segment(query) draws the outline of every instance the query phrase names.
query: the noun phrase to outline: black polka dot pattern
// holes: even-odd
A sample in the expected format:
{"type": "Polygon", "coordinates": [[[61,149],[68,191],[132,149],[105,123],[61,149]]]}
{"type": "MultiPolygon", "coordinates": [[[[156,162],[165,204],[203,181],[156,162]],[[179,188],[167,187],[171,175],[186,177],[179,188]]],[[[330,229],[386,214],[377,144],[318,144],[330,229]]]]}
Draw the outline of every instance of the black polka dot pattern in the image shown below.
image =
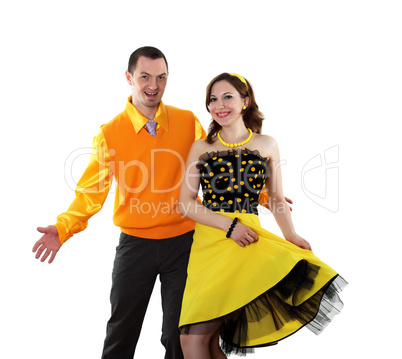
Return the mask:
{"type": "Polygon", "coordinates": [[[258,198],[268,175],[268,162],[266,158],[261,157],[258,151],[252,151],[245,149],[240,151],[234,150],[214,152],[205,154],[200,157],[200,161],[197,166],[200,171],[204,205],[214,211],[221,212],[248,213],[258,214],[258,198]]]}

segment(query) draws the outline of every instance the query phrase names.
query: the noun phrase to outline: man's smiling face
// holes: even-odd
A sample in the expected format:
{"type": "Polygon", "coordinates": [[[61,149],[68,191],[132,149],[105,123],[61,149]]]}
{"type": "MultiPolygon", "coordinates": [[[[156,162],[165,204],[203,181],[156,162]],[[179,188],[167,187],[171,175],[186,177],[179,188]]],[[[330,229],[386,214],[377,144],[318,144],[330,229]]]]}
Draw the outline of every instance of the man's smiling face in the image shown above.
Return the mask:
{"type": "Polygon", "coordinates": [[[164,92],[166,86],[168,73],[166,64],[163,58],[151,59],[143,56],[139,56],[133,75],[127,71],[126,74],[127,80],[132,89],[132,103],[140,112],[147,116],[151,112],[156,112],[164,92]]]}

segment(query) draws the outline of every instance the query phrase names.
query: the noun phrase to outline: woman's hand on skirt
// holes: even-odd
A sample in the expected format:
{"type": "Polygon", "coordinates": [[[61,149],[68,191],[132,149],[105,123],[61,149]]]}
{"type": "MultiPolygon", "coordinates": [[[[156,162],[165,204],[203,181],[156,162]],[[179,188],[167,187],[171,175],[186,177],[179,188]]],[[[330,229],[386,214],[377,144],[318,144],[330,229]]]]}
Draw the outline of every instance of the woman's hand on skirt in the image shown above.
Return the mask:
{"type": "Polygon", "coordinates": [[[288,240],[290,242],[303,249],[310,250],[310,251],[312,250],[311,246],[308,241],[307,241],[298,235],[297,235],[292,238],[288,240]]]}
{"type": "Polygon", "coordinates": [[[234,228],[231,235],[231,239],[235,242],[240,246],[243,247],[250,244],[258,241],[258,236],[256,233],[246,226],[238,222],[234,228]]]}

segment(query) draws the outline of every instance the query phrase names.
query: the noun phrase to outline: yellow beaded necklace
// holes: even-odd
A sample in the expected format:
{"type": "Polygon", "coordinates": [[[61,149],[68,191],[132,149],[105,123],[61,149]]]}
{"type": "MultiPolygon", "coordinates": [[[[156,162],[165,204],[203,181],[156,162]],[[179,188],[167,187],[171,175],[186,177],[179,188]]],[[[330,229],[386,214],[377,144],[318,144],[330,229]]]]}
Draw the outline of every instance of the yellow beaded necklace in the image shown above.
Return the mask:
{"type": "Polygon", "coordinates": [[[248,142],[249,142],[253,134],[252,130],[248,128],[249,134],[248,138],[244,141],[237,143],[228,143],[223,140],[220,135],[221,129],[217,134],[217,136],[219,140],[224,146],[232,148],[234,147],[238,147],[242,146],[248,142]]]}

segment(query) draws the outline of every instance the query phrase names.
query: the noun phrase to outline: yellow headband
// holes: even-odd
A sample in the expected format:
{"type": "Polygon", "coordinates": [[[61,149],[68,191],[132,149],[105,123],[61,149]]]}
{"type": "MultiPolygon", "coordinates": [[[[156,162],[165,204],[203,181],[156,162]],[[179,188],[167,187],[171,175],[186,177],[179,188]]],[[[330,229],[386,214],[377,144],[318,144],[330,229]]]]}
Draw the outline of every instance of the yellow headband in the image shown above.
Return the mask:
{"type": "Polygon", "coordinates": [[[240,79],[246,86],[247,89],[248,87],[246,80],[240,75],[233,73],[228,73],[232,76],[234,76],[240,79]]]}

